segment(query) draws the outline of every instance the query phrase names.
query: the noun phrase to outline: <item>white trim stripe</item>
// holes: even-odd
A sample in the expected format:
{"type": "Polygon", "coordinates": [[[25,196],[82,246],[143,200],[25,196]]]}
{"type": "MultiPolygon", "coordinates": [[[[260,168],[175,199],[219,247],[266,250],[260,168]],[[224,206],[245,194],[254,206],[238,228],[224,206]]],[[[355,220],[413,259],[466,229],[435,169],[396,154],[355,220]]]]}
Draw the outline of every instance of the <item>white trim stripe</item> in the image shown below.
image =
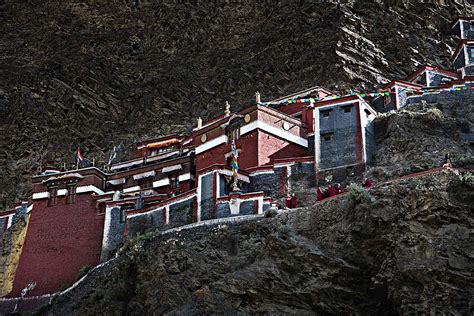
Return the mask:
{"type": "Polygon", "coordinates": [[[180,182],[189,180],[193,179],[194,181],[194,175],[189,174],[191,173],[185,173],[187,174],[183,174],[178,177],[178,181],[180,182]]]}
{"type": "Polygon", "coordinates": [[[288,132],[275,127],[260,121],[255,121],[246,125],[241,128],[241,135],[245,134],[256,129],[260,129],[273,135],[284,139],[290,142],[292,142],[307,148],[308,147],[308,143],[307,139],[297,136],[288,132]]]}
{"type": "Polygon", "coordinates": [[[226,135],[222,135],[205,143],[196,147],[195,152],[197,154],[199,154],[203,152],[213,148],[221,144],[226,143],[227,143],[228,139],[226,135]]]}
{"type": "Polygon", "coordinates": [[[162,173],[166,173],[174,171],[181,170],[183,169],[181,164],[176,164],[178,165],[174,165],[166,167],[165,166],[162,170],[162,173]]]}
{"type": "Polygon", "coordinates": [[[156,174],[156,173],[153,169],[153,171],[146,172],[134,175],[133,174],[133,179],[136,180],[137,180],[150,177],[154,177],[156,174]]]}
{"type": "Polygon", "coordinates": [[[77,187],[76,192],[76,193],[80,193],[93,192],[97,194],[103,194],[104,192],[100,189],[95,186],[91,185],[86,185],[88,186],[81,186],[77,187]]]}
{"type": "MultiPolygon", "coordinates": [[[[233,172],[229,170],[225,169],[223,170],[219,170],[218,173],[223,175],[232,176],[233,176],[233,172]]],[[[238,175],[238,180],[240,180],[244,182],[250,183],[250,181],[249,177],[239,174],[238,175]]]]}
{"type": "Polygon", "coordinates": [[[68,191],[67,189],[60,189],[59,191],[58,189],[57,196],[63,196],[67,195],[68,191]]]}
{"type": "Polygon", "coordinates": [[[131,187],[123,189],[123,193],[127,193],[140,190],[140,186],[134,186],[132,187],[131,187]]]}
{"type": "MultiPolygon", "coordinates": [[[[76,189],[76,194],[82,193],[93,192],[97,194],[105,194],[102,190],[97,187],[93,185],[87,185],[85,186],[78,186],[76,189]]],[[[49,192],[45,191],[43,192],[38,192],[33,194],[32,197],[33,200],[41,199],[50,197],[49,196],[49,192]]],[[[67,189],[62,189],[58,190],[57,196],[62,196],[67,194],[67,189]]]]}
{"type": "Polygon", "coordinates": [[[33,194],[32,198],[33,200],[38,199],[48,198],[49,197],[49,193],[46,191],[42,192],[38,192],[33,194]]]}
{"type": "Polygon", "coordinates": [[[169,179],[167,178],[165,179],[164,179],[156,181],[153,182],[153,188],[155,188],[165,186],[170,184],[169,179]]]}

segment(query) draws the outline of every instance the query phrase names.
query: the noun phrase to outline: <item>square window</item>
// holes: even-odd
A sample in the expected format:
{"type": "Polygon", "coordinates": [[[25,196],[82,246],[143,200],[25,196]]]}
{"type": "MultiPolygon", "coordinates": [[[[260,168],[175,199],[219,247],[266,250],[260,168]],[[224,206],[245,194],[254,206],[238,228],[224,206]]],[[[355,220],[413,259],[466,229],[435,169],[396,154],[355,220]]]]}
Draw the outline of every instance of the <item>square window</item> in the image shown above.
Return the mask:
{"type": "Polygon", "coordinates": [[[321,113],[322,116],[325,117],[329,117],[332,110],[322,110],[321,113]]]}
{"type": "Polygon", "coordinates": [[[332,134],[329,133],[327,134],[322,135],[323,140],[326,141],[330,141],[332,138],[332,134]]]}
{"type": "Polygon", "coordinates": [[[352,109],[352,105],[348,106],[346,106],[340,107],[343,109],[344,113],[350,113],[352,109]]]}

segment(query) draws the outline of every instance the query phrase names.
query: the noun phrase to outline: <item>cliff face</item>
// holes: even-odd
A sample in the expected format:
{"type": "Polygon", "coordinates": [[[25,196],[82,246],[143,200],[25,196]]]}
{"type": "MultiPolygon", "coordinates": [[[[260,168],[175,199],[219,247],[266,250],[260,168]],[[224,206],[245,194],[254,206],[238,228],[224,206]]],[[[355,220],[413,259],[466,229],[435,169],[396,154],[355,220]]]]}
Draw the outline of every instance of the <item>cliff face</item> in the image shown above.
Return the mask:
{"type": "Polygon", "coordinates": [[[370,201],[360,202],[348,195],[316,206],[299,209],[270,218],[241,223],[198,228],[158,236],[146,235],[128,244],[114,261],[90,275],[85,282],[41,311],[42,314],[56,315],[60,314],[77,315],[104,313],[126,313],[140,315],[151,313],[190,314],[266,313],[305,314],[414,314],[418,313],[467,315],[472,313],[474,249],[472,213],[474,202],[472,173],[470,179],[463,178],[448,169],[437,173],[392,183],[370,191],[370,201]]]}
{"type": "Polygon", "coordinates": [[[0,133],[6,137],[0,138],[0,210],[10,205],[29,190],[29,176],[48,164],[62,165],[74,163],[74,150],[80,146],[86,157],[102,164],[113,144],[130,144],[142,137],[187,130],[198,115],[207,118],[222,111],[226,99],[236,109],[252,103],[254,91],[259,90],[264,99],[280,96],[308,86],[321,85],[344,93],[350,88],[365,88],[395,78],[402,78],[417,66],[426,63],[447,67],[450,53],[457,41],[448,34],[449,22],[457,15],[472,14],[472,1],[438,1],[447,5],[425,4],[410,0],[395,5],[392,1],[352,1],[348,4],[308,1],[243,1],[128,1],[112,4],[108,1],[80,3],[54,2],[39,3],[8,1],[2,4],[0,76],[0,133]]]}
{"type": "Polygon", "coordinates": [[[461,105],[464,113],[471,113],[474,103],[444,103],[430,106],[419,104],[412,105],[400,112],[376,118],[377,138],[376,166],[369,171],[377,177],[376,186],[368,191],[368,195],[352,193],[318,204],[283,213],[274,218],[266,218],[238,223],[209,226],[162,234],[158,232],[147,234],[126,243],[114,260],[93,272],[77,287],[67,294],[59,297],[39,313],[48,315],[109,313],[232,314],[238,313],[366,315],[425,314],[472,314],[474,258],[473,218],[474,210],[474,178],[472,173],[440,168],[446,151],[451,152],[455,165],[467,167],[473,158],[473,150],[458,138],[461,127],[473,130],[472,115],[459,115],[461,105]],[[417,174],[420,167],[434,169],[417,174]],[[431,155],[425,154],[428,145],[431,155]],[[410,173],[406,178],[398,177],[410,173]]]}
{"type": "Polygon", "coordinates": [[[377,180],[389,179],[411,173],[441,166],[445,160],[445,155],[449,154],[453,163],[457,166],[462,167],[474,164],[474,153],[471,145],[463,139],[463,133],[471,133],[474,129],[474,95],[464,98],[461,102],[456,100],[456,96],[454,93],[451,102],[443,102],[435,104],[416,104],[408,106],[395,114],[388,113],[379,116],[376,120],[376,132],[377,150],[374,156],[374,167],[370,170],[369,175],[377,180]]]}

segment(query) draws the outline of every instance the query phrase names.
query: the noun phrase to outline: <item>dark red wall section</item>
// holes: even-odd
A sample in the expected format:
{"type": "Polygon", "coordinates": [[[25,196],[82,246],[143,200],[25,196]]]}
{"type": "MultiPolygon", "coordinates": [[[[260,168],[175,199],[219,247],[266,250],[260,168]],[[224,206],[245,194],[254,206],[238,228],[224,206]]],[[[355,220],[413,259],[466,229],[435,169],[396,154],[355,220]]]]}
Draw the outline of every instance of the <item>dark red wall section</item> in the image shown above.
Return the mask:
{"type": "MultiPolygon", "coordinates": [[[[253,131],[241,136],[236,142],[236,146],[240,151],[238,160],[239,162],[239,167],[244,170],[251,167],[258,166],[257,151],[257,130],[253,131]]],[[[231,152],[231,144],[222,144],[200,154],[196,155],[196,170],[200,170],[216,164],[225,164],[227,163],[225,155],[231,152]]]]}
{"type": "Polygon", "coordinates": [[[275,159],[282,159],[287,158],[302,157],[307,156],[307,148],[302,146],[291,143],[281,138],[274,136],[263,131],[259,130],[258,133],[258,154],[259,166],[275,163],[274,162],[275,159]]]}
{"type": "Polygon", "coordinates": [[[95,205],[97,197],[88,193],[77,194],[76,204],[67,205],[64,197],[58,197],[57,206],[47,207],[47,199],[35,202],[31,215],[27,233],[18,268],[15,277],[13,290],[8,296],[19,296],[21,289],[31,281],[35,281],[37,285],[36,289],[32,291],[30,295],[38,295],[55,292],[65,286],[70,285],[78,279],[80,269],[86,265],[93,267],[99,263],[102,244],[104,215],[98,215],[95,205]]]}

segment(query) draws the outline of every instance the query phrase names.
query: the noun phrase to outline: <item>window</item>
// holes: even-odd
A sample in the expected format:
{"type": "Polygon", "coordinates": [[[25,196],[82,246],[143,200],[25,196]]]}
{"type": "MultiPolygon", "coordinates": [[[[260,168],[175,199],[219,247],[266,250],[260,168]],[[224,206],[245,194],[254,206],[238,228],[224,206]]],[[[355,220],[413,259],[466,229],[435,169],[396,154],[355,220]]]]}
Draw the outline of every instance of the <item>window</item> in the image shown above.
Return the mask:
{"type": "Polygon", "coordinates": [[[350,113],[352,109],[353,106],[351,105],[347,106],[342,106],[341,109],[343,109],[344,113],[350,113]]]}
{"type": "Polygon", "coordinates": [[[49,187],[48,189],[49,197],[48,202],[48,206],[52,206],[56,205],[57,201],[57,186],[53,186],[55,187],[49,187]]]}
{"type": "Polygon", "coordinates": [[[354,176],[354,167],[352,166],[348,167],[346,167],[346,176],[349,177],[354,176]]]}
{"type": "Polygon", "coordinates": [[[474,49],[472,49],[470,50],[471,54],[471,58],[474,58],[474,49]]]}
{"type": "Polygon", "coordinates": [[[126,209],[124,208],[120,208],[120,223],[125,223],[126,221],[126,209]]]}
{"type": "Polygon", "coordinates": [[[303,119],[302,118],[302,112],[300,112],[298,113],[293,115],[293,117],[299,120],[303,119]]]}
{"type": "Polygon", "coordinates": [[[76,185],[74,184],[69,184],[71,185],[67,185],[67,199],[66,203],[69,204],[74,204],[76,201],[76,185]]]}
{"type": "Polygon", "coordinates": [[[153,187],[153,183],[154,177],[150,177],[139,181],[139,185],[141,189],[149,189],[153,187]]]}
{"type": "Polygon", "coordinates": [[[324,117],[329,117],[332,110],[330,109],[328,110],[323,110],[321,111],[321,115],[324,117]]]}
{"type": "Polygon", "coordinates": [[[322,137],[324,141],[330,141],[332,137],[332,133],[326,133],[328,134],[323,134],[322,137]]]}
{"type": "Polygon", "coordinates": [[[173,191],[177,191],[179,188],[179,180],[178,175],[172,175],[174,176],[170,176],[170,182],[171,188],[173,191]]]}
{"type": "Polygon", "coordinates": [[[390,104],[391,100],[391,97],[389,96],[384,96],[384,107],[386,107],[390,104]]]}
{"type": "Polygon", "coordinates": [[[234,128],[236,129],[231,129],[226,132],[226,135],[228,138],[229,143],[238,139],[239,139],[240,135],[240,128],[234,128]]]}
{"type": "Polygon", "coordinates": [[[364,111],[367,117],[368,117],[372,114],[369,110],[365,109],[364,110],[364,111]]]}
{"type": "Polygon", "coordinates": [[[226,159],[226,163],[228,167],[232,167],[232,157],[229,155],[226,159]]]}
{"type": "Polygon", "coordinates": [[[169,152],[175,151],[178,148],[175,146],[169,146],[165,147],[161,147],[157,149],[153,149],[150,154],[152,156],[160,154],[163,154],[169,152]]]}

